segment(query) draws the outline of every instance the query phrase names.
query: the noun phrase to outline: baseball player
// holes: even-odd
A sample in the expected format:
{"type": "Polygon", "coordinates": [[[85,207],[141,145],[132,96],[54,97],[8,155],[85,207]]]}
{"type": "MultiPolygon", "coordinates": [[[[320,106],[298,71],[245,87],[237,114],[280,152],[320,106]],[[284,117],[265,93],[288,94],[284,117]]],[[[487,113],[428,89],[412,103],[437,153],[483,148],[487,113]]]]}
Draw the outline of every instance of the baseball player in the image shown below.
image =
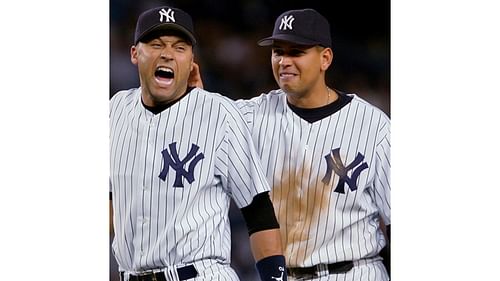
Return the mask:
{"type": "Polygon", "coordinates": [[[276,20],[272,36],[259,41],[259,46],[272,46],[271,63],[274,76],[280,88],[247,101],[238,101],[251,129],[253,138],[264,167],[265,172],[273,188],[271,196],[281,227],[282,241],[287,262],[290,280],[388,280],[388,276],[379,253],[386,244],[386,239],[379,225],[381,217],[384,224],[390,224],[390,120],[384,113],[356,95],[342,92],[328,87],[325,81],[325,73],[332,63],[333,54],[329,22],[314,9],[284,11],[276,20]]]}
{"type": "Polygon", "coordinates": [[[318,280],[379,281],[390,279],[379,254],[387,242],[381,227],[390,225],[390,120],[382,111],[355,95],[330,88],[325,81],[325,74],[332,63],[333,55],[329,22],[314,9],[284,11],[276,20],[272,36],[259,41],[259,46],[272,46],[271,63],[274,76],[280,88],[251,99],[237,101],[245,117],[268,179],[272,186],[271,198],[279,221],[289,280],[318,280]]]}
{"type": "Polygon", "coordinates": [[[115,93],[110,102],[110,183],[114,233],[113,251],[119,266],[121,280],[238,280],[238,276],[230,266],[230,231],[228,213],[231,197],[241,209],[249,230],[251,248],[262,280],[286,280],[285,259],[282,254],[279,228],[269,196],[269,187],[244,119],[234,102],[220,95],[188,86],[188,78],[194,62],[193,47],[196,43],[191,16],[181,10],[173,7],[157,7],[144,12],[138,17],[134,44],[131,48],[131,60],[138,68],[141,87],[115,93]]]}

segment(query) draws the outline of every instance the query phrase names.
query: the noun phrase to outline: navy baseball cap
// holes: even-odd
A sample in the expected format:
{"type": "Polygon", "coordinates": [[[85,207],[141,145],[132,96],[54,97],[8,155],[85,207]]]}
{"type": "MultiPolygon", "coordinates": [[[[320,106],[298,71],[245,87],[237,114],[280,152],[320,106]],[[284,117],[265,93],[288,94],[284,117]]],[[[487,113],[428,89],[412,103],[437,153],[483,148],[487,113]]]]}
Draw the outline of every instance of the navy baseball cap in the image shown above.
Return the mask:
{"type": "Polygon", "coordinates": [[[283,13],[276,20],[272,36],[259,40],[257,45],[264,46],[271,46],[275,40],[293,43],[300,45],[320,45],[324,47],[332,47],[330,28],[328,20],[314,9],[302,9],[300,10],[290,10],[283,13]]]}
{"type": "Polygon", "coordinates": [[[165,30],[172,30],[180,33],[188,39],[193,46],[197,43],[194,34],[194,28],[191,16],[182,10],[174,7],[163,6],[150,9],[142,13],[138,18],[135,33],[134,44],[136,44],[147,36],[152,34],[154,32],[165,30]]]}

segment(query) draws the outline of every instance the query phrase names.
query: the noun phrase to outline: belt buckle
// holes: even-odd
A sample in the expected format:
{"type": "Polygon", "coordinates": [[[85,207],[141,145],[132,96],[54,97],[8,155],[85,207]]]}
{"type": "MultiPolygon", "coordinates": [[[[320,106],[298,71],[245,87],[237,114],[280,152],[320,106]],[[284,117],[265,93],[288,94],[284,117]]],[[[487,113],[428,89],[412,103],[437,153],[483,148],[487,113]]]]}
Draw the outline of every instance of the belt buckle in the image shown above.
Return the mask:
{"type": "Polygon", "coordinates": [[[155,272],[150,273],[152,274],[152,281],[157,281],[156,274],[155,272]]]}

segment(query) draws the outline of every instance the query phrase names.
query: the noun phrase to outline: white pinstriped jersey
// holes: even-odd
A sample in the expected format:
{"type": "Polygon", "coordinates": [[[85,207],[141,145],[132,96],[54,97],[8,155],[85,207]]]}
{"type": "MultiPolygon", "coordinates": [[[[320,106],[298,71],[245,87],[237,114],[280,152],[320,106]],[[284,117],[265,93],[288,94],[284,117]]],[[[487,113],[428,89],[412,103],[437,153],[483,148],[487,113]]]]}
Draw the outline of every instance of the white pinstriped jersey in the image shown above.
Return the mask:
{"type": "MultiPolygon", "coordinates": [[[[230,228],[228,214],[231,197],[240,209],[251,203],[254,195],[269,190],[269,185],[263,172],[248,129],[242,116],[234,102],[223,96],[196,88],[168,108],[156,115],[145,109],[141,101],[141,88],[118,92],[110,101],[110,179],[113,202],[115,238],[112,245],[120,271],[135,273],[177,265],[189,264],[195,261],[207,267],[212,264],[230,264],[230,228]]],[[[201,280],[216,280],[216,273],[200,272],[201,280]]],[[[228,280],[237,280],[235,273],[224,273],[230,276],[228,280]]]]}
{"type": "MultiPolygon", "coordinates": [[[[364,259],[377,256],[386,243],[383,233],[379,228],[379,214],[383,217],[386,224],[390,224],[390,120],[384,113],[355,95],[349,94],[352,98],[349,103],[333,114],[313,123],[304,120],[294,113],[287,104],[286,95],[281,89],[247,100],[236,101],[248,123],[265,171],[272,188],[271,196],[280,225],[284,253],[289,267],[308,267],[319,264],[364,259]]],[[[387,280],[387,274],[381,263],[377,260],[372,267],[367,267],[365,274],[351,270],[349,280],[387,280]]]]}

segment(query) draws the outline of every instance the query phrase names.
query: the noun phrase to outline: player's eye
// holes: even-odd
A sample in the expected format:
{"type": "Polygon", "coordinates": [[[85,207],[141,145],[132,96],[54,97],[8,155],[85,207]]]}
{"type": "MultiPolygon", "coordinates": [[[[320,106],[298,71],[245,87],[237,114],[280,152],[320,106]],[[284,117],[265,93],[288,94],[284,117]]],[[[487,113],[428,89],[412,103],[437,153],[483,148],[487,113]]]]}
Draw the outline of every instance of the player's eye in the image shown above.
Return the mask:
{"type": "Polygon", "coordinates": [[[305,53],[303,50],[299,49],[292,49],[292,51],[291,49],[289,53],[291,57],[292,56],[296,56],[294,57],[302,55],[305,53]]]}
{"type": "Polygon", "coordinates": [[[278,56],[280,56],[284,54],[284,51],[281,49],[273,49],[272,51],[273,55],[278,56]]]}
{"type": "Polygon", "coordinates": [[[184,45],[178,45],[174,48],[176,48],[176,50],[181,51],[182,51],[182,52],[186,50],[188,48],[184,45]]]}
{"type": "Polygon", "coordinates": [[[153,40],[149,42],[149,46],[153,47],[154,48],[158,48],[162,46],[162,45],[159,40],[155,40],[157,39],[153,40]]]}

